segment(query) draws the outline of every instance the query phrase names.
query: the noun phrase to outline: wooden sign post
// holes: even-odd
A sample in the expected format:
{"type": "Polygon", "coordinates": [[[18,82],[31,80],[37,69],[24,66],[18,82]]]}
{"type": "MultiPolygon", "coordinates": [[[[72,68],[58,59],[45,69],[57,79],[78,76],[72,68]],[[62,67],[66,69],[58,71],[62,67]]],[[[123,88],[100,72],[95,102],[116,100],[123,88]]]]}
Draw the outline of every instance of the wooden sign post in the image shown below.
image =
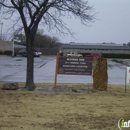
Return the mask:
{"type": "Polygon", "coordinates": [[[56,87],[57,81],[58,68],[59,64],[59,53],[57,53],[56,60],[56,65],[55,74],[55,78],[54,87],[56,87]]]}
{"type": "Polygon", "coordinates": [[[54,87],[56,87],[57,81],[57,74],[68,75],[92,75],[92,60],[91,58],[81,57],[69,57],[59,56],[58,52],[57,54],[56,59],[56,63],[55,78],[54,87]]]}

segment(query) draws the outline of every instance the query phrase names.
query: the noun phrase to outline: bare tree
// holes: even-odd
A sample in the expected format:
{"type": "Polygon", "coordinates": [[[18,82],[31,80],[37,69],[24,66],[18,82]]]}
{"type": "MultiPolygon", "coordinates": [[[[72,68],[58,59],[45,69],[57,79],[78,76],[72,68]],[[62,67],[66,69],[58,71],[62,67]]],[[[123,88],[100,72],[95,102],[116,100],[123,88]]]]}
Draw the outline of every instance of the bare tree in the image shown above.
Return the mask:
{"type": "Polygon", "coordinates": [[[66,29],[71,35],[71,31],[66,26],[66,25],[63,20],[63,17],[67,15],[70,17],[73,16],[81,20],[82,24],[88,25],[88,21],[89,22],[93,21],[94,16],[91,11],[92,11],[92,7],[88,5],[88,1],[86,0],[0,0],[0,9],[2,16],[2,18],[9,19],[14,18],[13,25],[14,28],[18,27],[18,29],[23,27],[26,37],[27,58],[27,66],[26,83],[25,87],[29,90],[33,90],[35,88],[34,81],[33,68],[34,68],[33,64],[34,60],[33,53],[34,46],[33,45],[34,38],[36,34],[39,24],[41,24],[45,27],[46,25],[50,30],[54,28],[55,28],[61,33],[66,33],[66,29]],[[21,22],[21,26],[17,23],[21,22]]]}

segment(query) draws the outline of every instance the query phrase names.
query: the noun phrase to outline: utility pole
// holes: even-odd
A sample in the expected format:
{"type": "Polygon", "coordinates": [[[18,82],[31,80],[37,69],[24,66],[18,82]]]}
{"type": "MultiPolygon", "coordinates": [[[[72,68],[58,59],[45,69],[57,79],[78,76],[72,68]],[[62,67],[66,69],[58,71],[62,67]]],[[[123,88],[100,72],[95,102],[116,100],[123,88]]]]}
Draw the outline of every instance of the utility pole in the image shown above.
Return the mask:
{"type": "Polygon", "coordinates": [[[14,57],[14,36],[13,38],[13,44],[12,53],[12,57],[14,57]]]}
{"type": "Polygon", "coordinates": [[[0,23],[1,25],[1,32],[0,37],[2,40],[2,31],[3,23],[0,23]]]}

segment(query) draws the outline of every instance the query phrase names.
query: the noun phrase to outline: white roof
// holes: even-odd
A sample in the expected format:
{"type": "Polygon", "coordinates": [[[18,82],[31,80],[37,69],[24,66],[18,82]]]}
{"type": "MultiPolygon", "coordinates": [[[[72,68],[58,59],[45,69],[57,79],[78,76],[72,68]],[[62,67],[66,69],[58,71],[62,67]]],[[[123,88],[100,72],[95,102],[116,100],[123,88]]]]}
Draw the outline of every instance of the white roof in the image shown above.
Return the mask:
{"type": "Polygon", "coordinates": [[[26,46],[15,44],[14,43],[14,48],[26,48],[26,46]]]}
{"type": "Polygon", "coordinates": [[[71,42],[68,44],[73,45],[95,45],[108,46],[124,46],[121,44],[109,43],[79,43],[71,42]]]}

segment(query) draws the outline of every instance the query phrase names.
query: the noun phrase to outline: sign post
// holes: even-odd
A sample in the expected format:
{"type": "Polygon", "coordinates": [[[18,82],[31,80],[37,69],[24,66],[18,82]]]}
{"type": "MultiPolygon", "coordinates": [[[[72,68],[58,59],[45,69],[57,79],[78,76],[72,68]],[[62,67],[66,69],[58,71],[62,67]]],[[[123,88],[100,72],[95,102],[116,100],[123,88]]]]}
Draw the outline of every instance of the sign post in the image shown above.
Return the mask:
{"type": "Polygon", "coordinates": [[[125,94],[126,92],[126,88],[127,84],[130,84],[130,67],[126,67],[125,78],[125,94]]]}
{"type": "Polygon", "coordinates": [[[125,94],[126,92],[126,88],[127,84],[130,84],[130,67],[126,67],[125,82],[125,94]]]}
{"type": "Polygon", "coordinates": [[[127,80],[127,67],[125,70],[125,94],[126,92],[127,80]]]}
{"type": "Polygon", "coordinates": [[[66,75],[92,75],[92,60],[91,58],[81,57],[69,57],[59,56],[59,54],[57,54],[56,63],[55,78],[54,88],[55,86],[56,88],[57,78],[57,74],[66,75]]]}
{"type": "Polygon", "coordinates": [[[57,81],[58,68],[59,57],[59,53],[57,53],[56,60],[56,65],[55,74],[55,78],[54,87],[56,87],[57,81]]]}

